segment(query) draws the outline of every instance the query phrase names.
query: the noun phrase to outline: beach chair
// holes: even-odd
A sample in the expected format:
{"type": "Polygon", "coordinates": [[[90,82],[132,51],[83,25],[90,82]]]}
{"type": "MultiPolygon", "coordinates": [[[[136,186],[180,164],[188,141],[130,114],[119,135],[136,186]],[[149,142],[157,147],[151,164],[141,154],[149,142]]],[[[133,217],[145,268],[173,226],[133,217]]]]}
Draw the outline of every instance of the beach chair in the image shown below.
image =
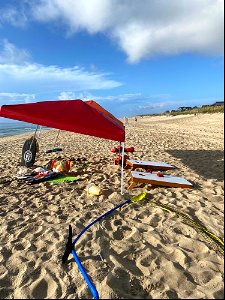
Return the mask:
{"type": "Polygon", "coordinates": [[[131,182],[129,188],[127,189],[133,189],[136,185],[141,183],[150,184],[154,186],[177,187],[184,188],[190,188],[194,186],[190,183],[190,182],[183,178],[169,175],[158,174],[154,174],[147,172],[143,172],[131,171],[131,179],[130,177],[131,182]]]}
{"type": "Polygon", "coordinates": [[[127,159],[126,161],[126,165],[127,169],[129,167],[133,168],[130,170],[133,171],[137,168],[141,168],[146,170],[147,171],[163,171],[175,169],[175,167],[166,163],[162,162],[144,161],[131,159],[127,159]]]}

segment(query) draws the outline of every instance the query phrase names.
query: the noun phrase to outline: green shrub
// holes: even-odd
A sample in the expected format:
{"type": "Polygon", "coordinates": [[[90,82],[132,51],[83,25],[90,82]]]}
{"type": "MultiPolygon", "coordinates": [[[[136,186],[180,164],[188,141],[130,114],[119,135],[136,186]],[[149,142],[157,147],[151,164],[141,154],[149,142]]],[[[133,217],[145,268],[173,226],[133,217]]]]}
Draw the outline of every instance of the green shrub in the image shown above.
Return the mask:
{"type": "Polygon", "coordinates": [[[207,113],[224,113],[224,106],[206,106],[208,107],[203,107],[195,108],[185,111],[179,111],[169,113],[172,115],[180,115],[195,114],[204,113],[202,114],[207,113]]]}
{"type": "Polygon", "coordinates": [[[148,114],[138,115],[141,116],[153,116],[170,115],[174,116],[179,115],[196,114],[198,114],[203,113],[201,114],[210,113],[208,114],[215,113],[224,113],[224,106],[207,106],[205,107],[196,107],[189,110],[181,111],[176,110],[178,111],[169,112],[169,111],[159,114],[148,114]]]}

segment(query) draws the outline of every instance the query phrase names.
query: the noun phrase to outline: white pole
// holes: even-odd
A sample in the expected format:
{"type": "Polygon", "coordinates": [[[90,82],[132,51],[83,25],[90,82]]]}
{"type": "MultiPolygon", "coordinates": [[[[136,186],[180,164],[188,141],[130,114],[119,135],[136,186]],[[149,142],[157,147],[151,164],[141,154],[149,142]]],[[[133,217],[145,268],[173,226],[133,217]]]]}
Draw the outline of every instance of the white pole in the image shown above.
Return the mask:
{"type": "Polygon", "coordinates": [[[56,137],[53,147],[53,149],[54,149],[59,136],[60,130],[59,128],[58,133],[56,137]]]}
{"type": "Polygon", "coordinates": [[[37,137],[38,138],[40,138],[41,133],[41,129],[42,127],[43,126],[39,125],[39,131],[37,137]]]}
{"type": "Polygon", "coordinates": [[[122,159],[121,174],[121,195],[125,194],[123,192],[123,185],[124,181],[123,183],[124,179],[124,166],[123,168],[124,162],[124,146],[125,148],[124,142],[120,144],[122,144],[122,159]]]}

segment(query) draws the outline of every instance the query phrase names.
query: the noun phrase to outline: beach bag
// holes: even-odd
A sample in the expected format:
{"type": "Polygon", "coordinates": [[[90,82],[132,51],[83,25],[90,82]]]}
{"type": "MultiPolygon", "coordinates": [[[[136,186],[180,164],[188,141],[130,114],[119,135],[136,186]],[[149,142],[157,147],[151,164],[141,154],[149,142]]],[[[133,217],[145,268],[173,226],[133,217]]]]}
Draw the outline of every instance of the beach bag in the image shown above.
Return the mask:
{"type": "Polygon", "coordinates": [[[32,137],[28,139],[27,139],[24,144],[22,149],[22,153],[21,166],[32,167],[35,161],[36,153],[38,152],[39,148],[36,138],[32,137]]]}

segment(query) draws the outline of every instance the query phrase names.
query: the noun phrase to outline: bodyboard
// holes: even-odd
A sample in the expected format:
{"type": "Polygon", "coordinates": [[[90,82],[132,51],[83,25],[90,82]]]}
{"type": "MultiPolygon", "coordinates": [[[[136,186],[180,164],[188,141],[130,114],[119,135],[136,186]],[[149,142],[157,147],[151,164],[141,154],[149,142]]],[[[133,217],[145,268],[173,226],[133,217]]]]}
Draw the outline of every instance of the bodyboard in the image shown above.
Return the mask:
{"type": "Polygon", "coordinates": [[[36,138],[32,137],[31,138],[26,140],[23,146],[22,153],[21,166],[32,167],[35,161],[36,153],[37,151],[38,153],[38,144],[36,138]]]}
{"type": "Polygon", "coordinates": [[[64,175],[56,178],[53,178],[46,181],[50,182],[71,182],[76,181],[80,179],[79,177],[71,176],[64,175]]]}

